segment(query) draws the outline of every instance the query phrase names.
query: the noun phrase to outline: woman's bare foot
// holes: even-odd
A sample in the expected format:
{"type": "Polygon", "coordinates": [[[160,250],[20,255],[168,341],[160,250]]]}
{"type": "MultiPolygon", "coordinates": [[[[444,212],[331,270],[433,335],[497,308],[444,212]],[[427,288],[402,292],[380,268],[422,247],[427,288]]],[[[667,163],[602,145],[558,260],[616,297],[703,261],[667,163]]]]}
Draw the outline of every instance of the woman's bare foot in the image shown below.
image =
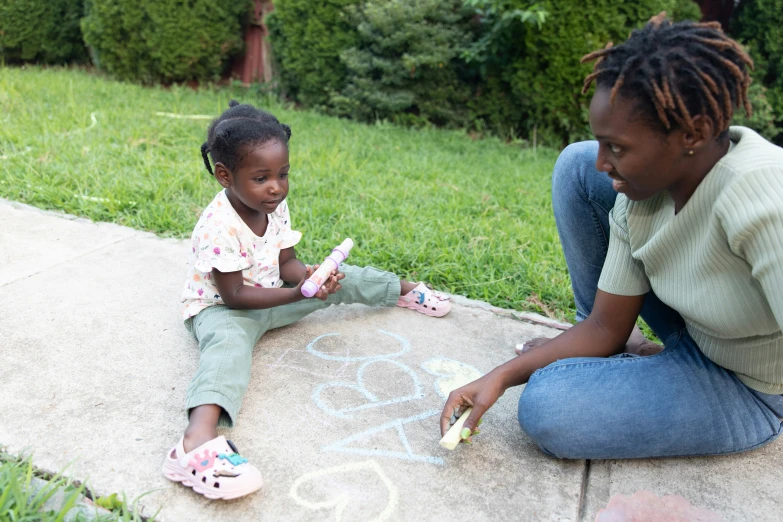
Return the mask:
{"type": "MultiPolygon", "coordinates": [[[[663,346],[653,342],[644,337],[637,325],[633,330],[626,345],[624,352],[641,356],[647,356],[656,354],[663,350],[663,346]]],[[[523,343],[518,344],[515,348],[517,356],[537,348],[546,343],[551,338],[540,337],[529,340],[523,343]]]]}
{"type": "Polygon", "coordinates": [[[663,350],[663,346],[649,340],[644,336],[638,326],[634,326],[633,330],[626,345],[624,353],[629,353],[641,356],[647,356],[657,354],[663,350]]]}
{"type": "Polygon", "coordinates": [[[525,342],[517,344],[515,348],[515,352],[519,355],[534,349],[552,339],[544,337],[538,337],[525,342]]]}

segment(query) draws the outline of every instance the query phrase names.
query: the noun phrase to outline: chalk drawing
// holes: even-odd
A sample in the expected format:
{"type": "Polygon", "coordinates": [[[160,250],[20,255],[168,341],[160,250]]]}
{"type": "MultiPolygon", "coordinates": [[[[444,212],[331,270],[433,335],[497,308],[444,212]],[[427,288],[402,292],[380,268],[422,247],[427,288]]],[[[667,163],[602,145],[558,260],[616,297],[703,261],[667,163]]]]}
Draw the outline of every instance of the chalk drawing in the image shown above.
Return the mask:
{"type": "Polygon", "coordinates": [[[439,395],[443,398],[447,398],[450,392],[483,376],[483,374],[473,367],[457,361],[445,358],[434,358],[422,363],[421,368],[432,375],[439,377],[434,386],[439,395]]]}
{"type": "Polygon", "coordinates": [[[332,444],[322,447],[322,451],[335,452],[371,456],[394,458],[406,461],[425,462],[438,465],[445,465],[443,458],[427,455],[421,455],[414,453],[407,438],[404,427],[408,423],[415,422],[441,414],[441,410],[430,410],[411,417],[397,419],[343,439],[332,444]],[[348,444],[368,439],[375,435],[391,429],[395,430],[406,452],[352,447],[348,444]]]}
{"type": "Polygon", "coordinates": [[[324,482],[326,477],[341,474],[352,474],[357,471],[366,470],[374,471],[388,490],[389,501],[384,508],[371,522],[381,522],[388,519],[396,508],[399,497],[398,489],[388,478],[379,464],[373,460],[347,464],[308,473],[296,479],[289,491],[289,496],[300,505],[312,510],[336,508],[335,513],[335,521],[340,522],[347,506],[352,502],[358,502],[345,493],[340,494],[333,498],[318,502],[313,502],[302,497],[298,491],[301,485],[309,481],[324,482]]]}
{"type": "Polygon", "coordinates": [[[378,332],[393,338],[397,340],[401,346],[400,350],[397,352],[364,356],[357,356],[353,357],[348,355],[344,356],[340,355],[335,355],[322,352],[316,349],[316,344],[323,338],[342,335],[339,333],[328,333],[317,337],[307,345],[307,351],[313,355],[323,359],[336,361],[351,362],[378,360],[399,356],[409,352],[411,348],[410,342],[406,339],[398,335],[382,330],[377,330],[378,332]]]}
{"type": "Polygon", "coordinates": [[[315,377],[333,379],[341,376],[339,373],[332,375],[325,374],[314,372],[305,368],[300,367],[292,365],[282,364],[278,364],[275,363],[271,364],[266,364],[265,367],[276,368],[285,368],[295,370],[301,372],[306,373],[315,377]]]}
{"type": "Polygon", "coordinates": [[[337,382],[332,382],[319,385],[313,390],[312,399],[319,408],[330,415],[345,418],[350,418],[349,413],[401,403],[422,398],[424,397],[423,388],[415,372],[405,365],[395,360],[380,359],[367,361],[358,368],[357,375],[357,383],[337,382]],[[364,372],[369,366],[379,364],[391,364],[403,370],[409,377],[413,385],[413,393],[385,400],[381,400],[366,387],[364,380],[364,372]],[[322,396],[323,392],[336,388],[345,388],[357,391],[369,402],[353,407],[338,409],[332,408],[322,396]]]}

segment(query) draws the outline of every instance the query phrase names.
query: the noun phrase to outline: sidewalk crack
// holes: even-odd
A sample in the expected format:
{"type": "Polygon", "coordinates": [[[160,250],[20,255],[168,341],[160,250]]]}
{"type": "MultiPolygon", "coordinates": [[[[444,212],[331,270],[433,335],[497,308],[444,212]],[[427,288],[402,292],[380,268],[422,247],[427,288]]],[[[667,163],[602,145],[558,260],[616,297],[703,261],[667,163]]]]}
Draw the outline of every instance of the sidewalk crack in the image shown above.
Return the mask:
{"type": "Polygon", "coordinates": [[[586,498],[591,469],[591,460],[586,460],[581,479],[581,484],[577,507],[576,516],[575,520],[581,522],[585,514],[585,510],[586,498]]]}
{"type": "Polygon", "coordinates": [[[137,237],[137,233],[132,235],[118,240],[111,243],[106,244],[94,249],[46,268],[11,281],[1,284],[0,288],[4,288],[11,285],[24,280],[72,262],[120,243],[129,239],[137,237]]]}

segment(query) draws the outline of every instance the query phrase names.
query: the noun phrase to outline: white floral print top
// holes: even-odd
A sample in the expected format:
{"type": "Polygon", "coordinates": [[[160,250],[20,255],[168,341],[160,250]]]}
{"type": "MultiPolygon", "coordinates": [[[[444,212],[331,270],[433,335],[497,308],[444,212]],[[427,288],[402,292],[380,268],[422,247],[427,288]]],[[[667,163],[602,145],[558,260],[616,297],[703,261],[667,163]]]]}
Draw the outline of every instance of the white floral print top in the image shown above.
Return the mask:
{"type": "Polygon", "coordinates": [[[244,284],[257,287],[271,288],[283,286],[279,271],[279,255],[281,250],[295,245],[300,241],[302,233],[292,230],[287,201],[283,201],[268,218],[268,225],[263,238],[255,235],[233,208],[223,189],[213,200],[203,212],[192,234],[188,273],[182,297],[182,314],[184,319],[194,316],[207,307],[223,303],[211,275],[212,268],[225,272],[243,271],[244,284]]]}

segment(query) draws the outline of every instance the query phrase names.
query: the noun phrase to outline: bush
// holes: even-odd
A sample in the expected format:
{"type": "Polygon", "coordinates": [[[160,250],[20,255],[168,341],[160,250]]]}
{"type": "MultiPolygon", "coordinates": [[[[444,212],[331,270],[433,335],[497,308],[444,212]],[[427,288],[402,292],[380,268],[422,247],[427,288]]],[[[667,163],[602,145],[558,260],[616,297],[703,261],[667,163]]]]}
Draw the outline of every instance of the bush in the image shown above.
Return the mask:
{"type": "Polygon", "coordinates": [[[732,124],[745,126],[754,130],[766,138],[771,141],[775,141],[776,136],[780,135],[783,131],[775,125],[775,114],[767,96],[768,90],[758,81],[750,85],[748,96],[752,107],[752,114],[749,118],[742,109],[735,113],[732,124]]]}
{"type": "MultiPolygon", "coordinates": [[[[502,54],[494,56],[486,75],[503,86],[495,91],[509,94],[518,106],[521,120],[507,122],[521,135],[529,136],[535,131],[541,141],[557,146],[590,136],[587,120],[589,97],[580,94],[583,79],[591,70],[593,64],[579,64],[580,57],[612,41],[619,43],[626,40],[630,31],[643,25],[654,15],[664,10],[674,13],[674,19],[699,18],[698,6],[690,0],[632,0],[621,2],[610,0],[588,0],[579,3],[566,0],[541,0],[536,6],[547,13],[544,24],[517,24],[502,54]]],[[[530,4],[522,0],[490,0],[504,3],[508,9],[525,9],[530,4]]]]}
{"type": "MultiPolygon", "coordinates": [[[[783,131],[783,0],[746,0],[740,4],[733,21],[731,29],[732,35],[747,45],[756,67],[753,77],[756,82],[764,85],[767,89],[766,93],[778,131],[783,131]]],[[[783,132],[775,140],[779,145],[783,145],[783,132]]]]}
{"type": "Polygon", "coordinates": [[[51,64],[60,64],[72,61],[86,61],[87,55],[79,24],[83,11],[83,0],[3,0],[0,4],[0,58],[7,62],[37,62],[51,64]]]}
{"type": "Polygon", "coordinates": [[[120,79],[147,83],[218,79],[226,67],[230,58],[242,49],[243,26],[252,4],[249,0],[192,0],[185,2],[178,0],[85,0],[85,17],[82,21],[84,40],[91,49],[94,63],[103,70],[120,79]]]}
{"type": "Polygon", "coordinates": [[[470,12],[463,7],[463,0],[370,0],[359,6],[351,6],[347,10],[358,32],[357,44],[341,53],[340,58],[346,70],[346,86],[331,96],[332,111],[361,120],[389,119],[398,123],[417,125],[430,123],[450,127],[465,127],[468,122],[467,104],[470,94],[470,85],[458,76],[458,70],[463,66],[459,56],[470,41],[469,29],[470,12]]]}
{"type": "Polygon", "coordinates": [[[578,63],[581,57],[610,41],[623,42],[632,29],[640,27],[661,10],[671,12],[673,20],[700,18],[699,7],[691,0],[587,0],[581,3],[570,0],[540,0],[537,5],[525,0],[278,0],[269,24],[284,93],[300,104],[367,121],[377,118],[412,124],[464,125],[482,131],[486,129],[505,138],[538,136],[539,141],[556,146],[589,136],[587,120],[588,97],[580,95],[583,80],[592,67],[578,63]]]}
{"type": "Polygon", "coordinates": [[[355,45],[357,38],[357,31],[344,11],[345,7],[356,3],[361,0],[276,0],[274,9],[266,21],[270,32],[270,40],[278,67],[280,86],[285,95],[307,106],[324,108],[328,106],[331,93],[340,90],[344,85],[346,70],[339,57],[343,51],[355,45]]]}

